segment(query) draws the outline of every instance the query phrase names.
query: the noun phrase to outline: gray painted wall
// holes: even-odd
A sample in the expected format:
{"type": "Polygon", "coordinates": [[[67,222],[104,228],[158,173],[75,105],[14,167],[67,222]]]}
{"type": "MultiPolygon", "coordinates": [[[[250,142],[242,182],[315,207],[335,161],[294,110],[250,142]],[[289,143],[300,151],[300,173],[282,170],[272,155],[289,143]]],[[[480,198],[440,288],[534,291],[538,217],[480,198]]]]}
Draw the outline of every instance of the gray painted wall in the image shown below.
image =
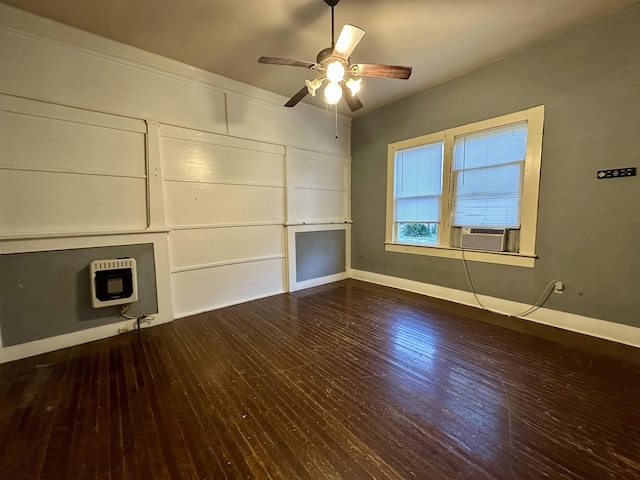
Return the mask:
{"type": "Polygon", "coordinates": [[[544,104],[546,108],[536,249],[539,258],[534,269],[469,262],[469,270],[478,293],[520,302],[533,303],[551,279],[558,278],[567,283],[564,295],[552,295],[546,304],[548,308],[640,327],[640,177],[605,180],[596,180],[597,169],[633,166],[640,166],[640,5],[636,4],[613,15],[583,26],[463,76],[354,119],[352,130],[352,268],[468,291],[462,263],[456,260],[388,252],[384,252],[387,144],[393,142],[544,104]]]}
{"type": "Polygon", "coordinates": [[[132,257],[136,259],[138,282],[138,301],[133,303],[128,314],[134,316],[157,313],[157,300],[153,244],[116,246],[0,255],[0,325],[3,346],[9,346],[125,320],[119,316],[120,305],[93,309],[91,303],[89,264],[93,260],[123,257],[132,257]]]}
{"type": "Polygon", "coordinates": [[[345,272],[346,268],[346,255],[345,230],[330,230],[324,231],[296,232],[295,236],[296,248],[296,281],[299,282],[345,272]]]}

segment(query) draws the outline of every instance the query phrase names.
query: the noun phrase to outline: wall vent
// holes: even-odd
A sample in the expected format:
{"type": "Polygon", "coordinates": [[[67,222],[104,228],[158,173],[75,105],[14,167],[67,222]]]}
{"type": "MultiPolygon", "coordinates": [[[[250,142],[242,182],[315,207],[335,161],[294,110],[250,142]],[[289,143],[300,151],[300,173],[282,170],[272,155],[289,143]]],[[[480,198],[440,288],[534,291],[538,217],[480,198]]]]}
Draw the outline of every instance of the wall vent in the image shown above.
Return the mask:
{"type": "Polygon", "coordinates": [[[96,260],[91,262],[90,267],[90,276],[92,303],[93,308],[98,308],[135,302],[138,301],[136,260],[132,258],[120,258],[116,259],[96,260]]]}
{"type": "Polygon", "coordinates": [[[463,249],[487,251],[505,251],[506,247],[507,229],[503,228],[486,228],[462,227],[461,244],[461,248],[463,249]]]}

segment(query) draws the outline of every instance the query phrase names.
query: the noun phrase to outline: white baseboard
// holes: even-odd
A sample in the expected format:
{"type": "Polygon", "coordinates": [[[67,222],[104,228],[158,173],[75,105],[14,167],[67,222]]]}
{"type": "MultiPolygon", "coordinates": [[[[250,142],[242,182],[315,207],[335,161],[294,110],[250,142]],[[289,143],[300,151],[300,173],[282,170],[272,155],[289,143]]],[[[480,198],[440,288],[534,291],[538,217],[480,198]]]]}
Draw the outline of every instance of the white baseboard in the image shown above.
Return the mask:
{"type": "Polygon", "coordinates": [[[326,284],[335,282],[349,278],[348,272],[343,272],[337,274],[321,277],[299,282],[295,282],[290,283],[290,287],[289,291],[293,292],[326,284]]]}
{"type": "Polygon", "coordinates": [[[215,311],[224,308],[270,297],[276,295],[286,293],[284,289],[279,291],[272,292],[261,295],[247,297],[239,300],[230,301],[208,306],[204,308],[201,308],[184,312],[174,313],[174,320],[177,320],[201,314],[215,311]]]}
{"type": "MultiPolygon", "coordinates": [[[[541,308],[526,316],[517,316],[522,319],[604,339],[631,346],[640,348],[640,328],[627,325],[544,308],[541,308]]],[[[353,269],[349,272],[351,278],[433,297],[475,307],[480,308],[472,293],[425,283],[359,270],[353,269]]],[[[517,317],[516,312],[525,312],[530,305],[483,295],[477,295],[484,305],[495,312],[517,317]]]]}
{"type": "MultiPolygon", "coordinates": [[[[41,354],[98,340],[118,335],[121,329],[134,330],[135,320],[126,320],[119,322],[93,328],[78,331],[16,345],[0,348],[0,363],[4,363],[41,354]]],[[[154,314],[154,320],[149,323],[142,323],[140,328],[146,328],[173,321],[169,315],[154,314]]]]}
{"type": "MultiPolygon", "coordinates": [[[[528,316],[519,318],[635,347],[640,349],[640,328],[608,321],[544,308],[541,308],[528,316]]],[[[0,348],[0,363],[8,362],[117,335],[122,328],[131,329],[134,321],[125,321],[17,345],[0,348]]],[[[375,273],[352,269],[349,273],[350,278],[433,297],[479,308],[472,294],[468,292],[375,273]]],[[[526,310],[529,305],[482,295],[478,295],[483,304],[495,311],[507,315],[526,310]]],[[[174,320],[168,315],[156,315],[152,323],[143,327],[154,326],[174,320]]],[[[190,312],[175,317],[177,319],[202,312],[190,312]]]]}

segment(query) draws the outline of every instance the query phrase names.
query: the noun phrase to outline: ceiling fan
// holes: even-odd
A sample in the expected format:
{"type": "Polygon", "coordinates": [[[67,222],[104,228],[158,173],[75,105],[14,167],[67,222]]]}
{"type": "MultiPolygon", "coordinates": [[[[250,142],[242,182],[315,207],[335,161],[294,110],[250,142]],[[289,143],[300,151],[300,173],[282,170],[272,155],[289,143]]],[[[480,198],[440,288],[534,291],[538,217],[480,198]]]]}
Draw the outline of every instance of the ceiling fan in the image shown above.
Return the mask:
{"type": "Polygon", "coordinates": [[[320,75],[312,80],[305,80],[305,85],[285,103],[284,107],[293,107],[298,103],[308,94],[315,96],[317,90],[327,80],[324,90],[324,101],[330,105],[337,104],[343,96],[345,101],[352,112],[364,107],[357,95],[361,85],[361,77],[378,77],[400,79],[409,79],[413,67],[378,64],[350,64],[350,56],[364,35],[365,31],[353,25],[345,24],[336,42],[334,42],[334,8],[340,0],[323,0],[331,9],[331,46],[320,51],[315,62],[302,61],[283,58],[263,56],[257,59],[259,63],[302,67],[317,71],[320,75]]]}

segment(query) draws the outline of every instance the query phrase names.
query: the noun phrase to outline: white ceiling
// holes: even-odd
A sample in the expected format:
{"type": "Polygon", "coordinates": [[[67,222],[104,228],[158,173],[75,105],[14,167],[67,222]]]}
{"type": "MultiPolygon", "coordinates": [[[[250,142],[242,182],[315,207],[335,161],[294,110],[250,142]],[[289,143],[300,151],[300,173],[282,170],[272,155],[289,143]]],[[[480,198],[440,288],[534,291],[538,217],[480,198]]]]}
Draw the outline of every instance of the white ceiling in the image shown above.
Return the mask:
{"type": "MultiPolygon", "coordinates": [[[[304,79],[314,77],[313,72],[303,68],[258,64],[256,60],[261,55],[314,61],[317,53],[331,44],[331,9],[321,0],[0,0],[7,4],[127,44],[290,97],[304,85],[304,79]]],[[[450,79],[597,17],[611,13],[639,0],[342,0],[335,8],[336,38],[344,22],[364,28],[366,34],[350,58],[355,63],[383,63],[414,66],[410,80],[365,78],[360,97],[365,106],[357,115],[450,79]]],[[[322,106],[319,97],[307,96],[304,101],[322,106]]],[[[342,102],[339,112],[350,115],[342,102]]]]}

